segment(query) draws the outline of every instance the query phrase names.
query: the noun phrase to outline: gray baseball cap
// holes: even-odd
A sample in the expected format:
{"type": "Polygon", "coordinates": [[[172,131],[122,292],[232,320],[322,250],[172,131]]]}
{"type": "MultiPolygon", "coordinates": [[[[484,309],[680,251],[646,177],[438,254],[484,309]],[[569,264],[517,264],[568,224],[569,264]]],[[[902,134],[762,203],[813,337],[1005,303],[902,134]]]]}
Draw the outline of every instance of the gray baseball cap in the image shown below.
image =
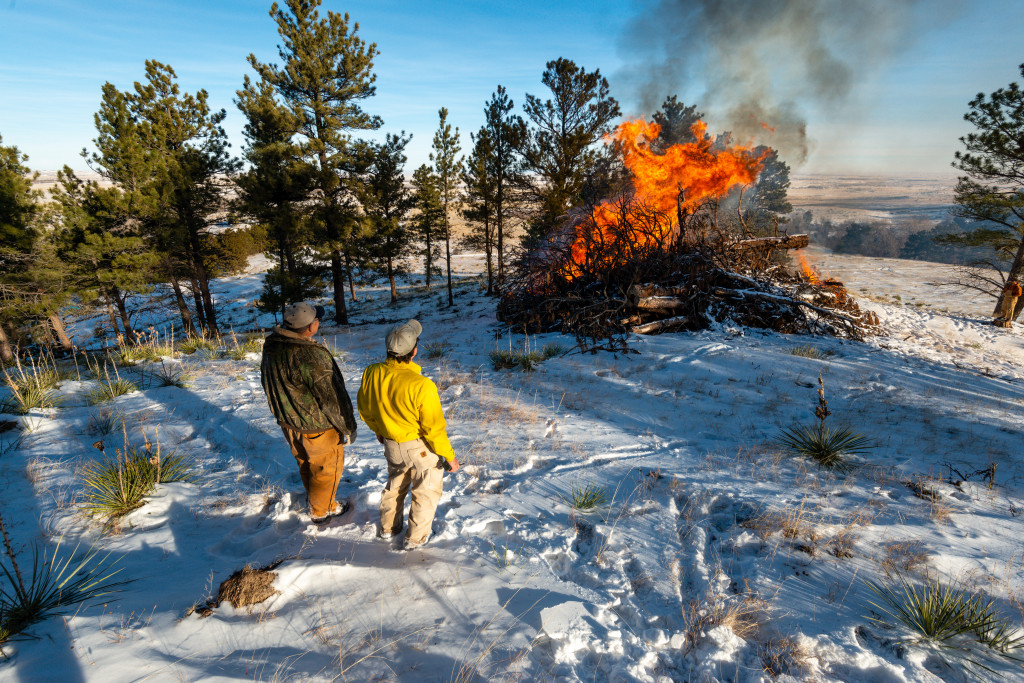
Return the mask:
{"type": "Polygon", "coordinates": [[[321,306],[314,306],[305,302],[298,302],[285,307],[283,319],[287,327],[297,330],[302,329],[310,325],[314,319],[322,319],[325,313],[325,309],[321,306]]]}
{"type": "Polygon", "coordinates": [[[386,345],[388,353],[398,356],[403,356],[411,352],[416,346],[419,337],[422,331],[422,326],[417,320],[413,319],[393,328],[387,333],[386,340],[386,345]]]}

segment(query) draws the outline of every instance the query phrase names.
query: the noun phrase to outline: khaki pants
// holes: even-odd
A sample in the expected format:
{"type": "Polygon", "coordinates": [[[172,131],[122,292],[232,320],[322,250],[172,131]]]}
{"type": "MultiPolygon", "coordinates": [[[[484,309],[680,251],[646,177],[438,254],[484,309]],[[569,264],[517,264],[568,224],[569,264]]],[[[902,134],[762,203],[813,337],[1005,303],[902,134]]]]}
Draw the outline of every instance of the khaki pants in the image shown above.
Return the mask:
{"type": "Polygon", "coordinates": [[[309,501],[309,512],[312,517],[323,517],[331,511],[335,504],[335,496],[344,465],[344,448],[338,431],[334,429],[312,434],[302,434],[282,427],[286,439],[298,464],[301,479],[309,501]]]}
{"type": "Polygon", "coordinates": [[[384,445],[388,468],[388,481],[382,495],[380,507],[381,532],[386,535],[395,535],[402,531],[405,499],[411,488],[411,504],[408,527],[405,538],[406,543],[416,545],[425,543],[430,535],[432,523],[442,493],[443,481],[443,470],[438,467],[438,456],[430,451],[424,442],[420,439],[400,443],[386,439],[384,445]]]}

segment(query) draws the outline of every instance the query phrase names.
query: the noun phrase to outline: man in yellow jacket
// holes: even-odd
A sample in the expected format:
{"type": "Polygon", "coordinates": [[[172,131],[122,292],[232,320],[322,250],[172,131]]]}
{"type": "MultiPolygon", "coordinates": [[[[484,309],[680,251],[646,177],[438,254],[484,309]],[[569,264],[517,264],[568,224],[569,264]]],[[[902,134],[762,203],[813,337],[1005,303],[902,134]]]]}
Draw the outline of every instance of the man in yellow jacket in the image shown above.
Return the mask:
{"type": "Polygon", "coordinates": [[[448,438],[437,387],[429,378],[422,376],[420,366],[413,362],[418,350],[418,340],[423,328],[417,320],[411,320],[390,330],[386,336],[387,361],[366,367],[357,397],[358,413],[384,446],[388,467],[388,480],[380,502],[380,536],[390,538],[403,530],[404,503],[407,493],[411,493],[411,505],[404,543],[405,549],[417,548],[427,542],[438,503],[442,495],[443,471],[458,471],[459,464],[448,438]]]}

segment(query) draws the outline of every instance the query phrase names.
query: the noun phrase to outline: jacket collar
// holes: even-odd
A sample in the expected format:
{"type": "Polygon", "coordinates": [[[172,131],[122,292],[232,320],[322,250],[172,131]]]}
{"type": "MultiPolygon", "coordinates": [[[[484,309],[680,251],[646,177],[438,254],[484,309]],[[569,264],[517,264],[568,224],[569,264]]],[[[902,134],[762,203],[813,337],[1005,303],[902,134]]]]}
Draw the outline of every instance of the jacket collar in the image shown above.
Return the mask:
{"type": "Polygon", "coordinates": [[[273,333],[290,341],[305,343],[316,344],[316,342],[311,339],[284,327],[278,326],[273,327],[273,333]]]}
{"type": "Polygon", "coordinates": [[[413,361],[402,363],[392,358],[388,358],[385,362],[385,365],[392,369],[406,369],[414,372],[417,374],[422,374],[421,366],[413,361]]]}

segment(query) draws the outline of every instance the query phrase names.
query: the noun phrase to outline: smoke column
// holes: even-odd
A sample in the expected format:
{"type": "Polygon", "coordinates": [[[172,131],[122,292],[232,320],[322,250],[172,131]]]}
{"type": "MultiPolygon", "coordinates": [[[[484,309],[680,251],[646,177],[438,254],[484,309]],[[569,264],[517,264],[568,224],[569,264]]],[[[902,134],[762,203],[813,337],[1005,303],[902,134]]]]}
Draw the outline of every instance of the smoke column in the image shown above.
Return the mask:
{"type": "Polygon", "coordinates": [[[631,21],[621,41],[626,66],[617,81],[634,84],[642,112],[656,112],[663,98],[694,82],[705,85],[705,93],[696,103],[699,111],[705,111],[719,130],[731,130],[737,143],[755,140],[775,147],[789,163],[800,164],[806,160],[812,144],[807,132],[806,111],[811,105],[826,115],[847,103],[856,85],[869,80],[923,29],[914,25],[915,6],[926,9],[929,22],[951,19],[960,0],[659,0],[649,3],[645,12],[631,21]],[[769,136],[762,123],[776,130],[769,136]]]}

